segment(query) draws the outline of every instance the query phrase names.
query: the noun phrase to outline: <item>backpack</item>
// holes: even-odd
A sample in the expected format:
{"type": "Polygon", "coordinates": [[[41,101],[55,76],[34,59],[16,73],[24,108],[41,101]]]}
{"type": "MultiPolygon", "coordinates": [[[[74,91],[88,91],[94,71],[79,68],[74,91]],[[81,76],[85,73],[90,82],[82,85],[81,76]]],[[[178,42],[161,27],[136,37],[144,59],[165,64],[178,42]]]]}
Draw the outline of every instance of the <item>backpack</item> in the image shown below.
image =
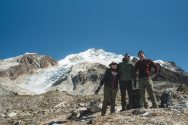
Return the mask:
{"type": "Polygon", "coordinates": [[[142,107],[141,98],[140,90],[139,89],[135,89],[134,91],[133,89],[133,103],[132,101],[133,105],[132,103],[133,107],[131,108],[141,108],[142,107]]]}
{"type": "Polygon", "coordinates": [[[161,100],[161,107],[164,108],[168,108],[168,107],[173,105],[172,96],[171,91],[169,90],[165,90],[162,94],[160,98],[161,100]]]}

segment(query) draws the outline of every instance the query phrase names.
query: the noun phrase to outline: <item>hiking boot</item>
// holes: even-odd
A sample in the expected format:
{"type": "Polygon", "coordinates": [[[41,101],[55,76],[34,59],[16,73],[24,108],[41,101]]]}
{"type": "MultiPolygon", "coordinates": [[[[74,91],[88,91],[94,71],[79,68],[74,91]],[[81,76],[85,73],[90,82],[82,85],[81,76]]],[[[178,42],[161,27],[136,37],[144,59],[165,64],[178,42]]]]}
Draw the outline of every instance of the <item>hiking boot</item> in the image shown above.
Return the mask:
{"type": "Polygon", "coordinates": [[[106,114],[106,110],[101,110],[101,116],[104,116],[106,114]]]}
{"type": "Polygon", "coordinates": [[[158,108],[158,106],[157,105],[153,106],[153,105],[149,108],[158,108]]]}
{"type": "Polygon", "coordinates": [[[127,110],[123,109],[121,110],[119,111],[121,112],[125,111],[127,110]]]}
{"type": "Polygon", "coordinates": [[[145,109],[148,109],[149,107],[148,103],[146,104],[144,104],[145,109]]]}
{"type": "Polygon", "coordinates": [[[128,104],[126,109],[128,110],[132,109],[132,106],[129,104],[128,104]]]}
{"type": "Polygon", "coordinates": [[[119,111],[121,112],[126,111],[126,109],[124,108],[119,111]]]}
{"type": "Polygon", "coordinates": [[[111,114],[116,112],[116,110],[111,110],[111,114]]]}

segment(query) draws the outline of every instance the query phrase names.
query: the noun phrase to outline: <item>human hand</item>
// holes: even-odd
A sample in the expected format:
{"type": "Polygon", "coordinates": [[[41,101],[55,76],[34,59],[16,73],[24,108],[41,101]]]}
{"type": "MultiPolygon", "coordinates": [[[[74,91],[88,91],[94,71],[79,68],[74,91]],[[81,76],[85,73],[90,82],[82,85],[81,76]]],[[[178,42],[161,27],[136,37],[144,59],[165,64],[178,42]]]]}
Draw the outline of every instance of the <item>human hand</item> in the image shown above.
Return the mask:
{"type": "Polygon", "coordinates": [[[98,87],[95,91],[96,96],[99,92],[100,90],[100,87],[98,87]]]}
{"type": "Polygon", "coordinates": [[[156,74],[154,74],[152,75],[151,76],[152,79],[156,78],[156,74]]]}
{"type": "Polygon", "coordinates": [[[134,87],[135,89],[137,87],[137,83],[135,81],[133,85],[134,87]]]}

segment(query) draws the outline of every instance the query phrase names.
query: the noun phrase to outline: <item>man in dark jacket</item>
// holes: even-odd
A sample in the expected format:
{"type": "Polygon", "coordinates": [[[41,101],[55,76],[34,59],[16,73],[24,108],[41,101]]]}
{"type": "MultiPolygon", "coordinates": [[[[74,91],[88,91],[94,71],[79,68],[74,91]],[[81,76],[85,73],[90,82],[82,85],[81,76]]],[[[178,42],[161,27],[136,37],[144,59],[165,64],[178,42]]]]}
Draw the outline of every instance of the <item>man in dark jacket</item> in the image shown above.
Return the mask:
{"type": "Polygon", "coordinates": [[[134,86],[136,86],[136,79],[134,70],[134,66],[130,61],[130,56],[127,52],[124,57],[121,63],[119,63],[120,79],[120,83],[121,99],[122,111],[126,110],[126,107],[129,108],[129,109],[133,108],[133,95],[132,80],[134,80],[134,86]],[[129,99],[129,102],[128,107],[127,106],[125,98],[126,94],[126,90],[127,90],[129,99]]]}
{"type": "Polygon", "coordinates": [[[151,100],[152,104],[152,108],[158,108],[156,101],[156,96],[155,98],[153,87],[153,83],[152,78],[155,78],[158,72],[158,68],[154,62],[149,59],[146,59],[143,51],[141,49],[138,53],[138,55],[140,59],[136,64],[135,67],[135,72],[139,71],[138,72],[139,74],[138,78],[139,76],[139,84],[141,96],[141,102],[144,103],[144,107],[147,108],[149,107],[146,96],[145,95],[145,90],[147,90],[147,92],[151,100]],[[154,74],[151,73],[152,66],[154,69],[154,74]]]}
{"type": "Polygon", "coordinates": [[[100,89],[103,85],[104,83],[104,98],[102,107],[101,114],[103,117],[106,113],[106,109],[109,103],[109,101],[110,99],[111,111],[112,114],[115,110],[115,100],[118,89],[119,75],[118,68],[117,70],[118,64],[114,62],[113,62],[109,65],[110,67],[110,68],[106,70],[106,71],[102,80],[101,79],[100,85],[95,92],[95,94],[99,94],[98,93],[100,89]]]}

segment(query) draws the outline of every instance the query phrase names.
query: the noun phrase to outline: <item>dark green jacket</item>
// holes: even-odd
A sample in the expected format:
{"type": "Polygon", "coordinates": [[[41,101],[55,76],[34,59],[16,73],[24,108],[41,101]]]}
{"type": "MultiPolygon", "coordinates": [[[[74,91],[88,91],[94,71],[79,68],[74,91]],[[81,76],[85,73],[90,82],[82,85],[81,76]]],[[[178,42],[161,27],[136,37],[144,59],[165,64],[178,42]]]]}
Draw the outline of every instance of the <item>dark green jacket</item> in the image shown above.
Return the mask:
{"type": "Polygon", "coordinates": [[[124,61],[120,63],[119,64],[120,79],[122,81],[128,81],[134,79],[132,80],[136,80],[136,79],[135,75],[136,77],[134,70],[134,66],[130,61],[128,62],[124,61]]]}

